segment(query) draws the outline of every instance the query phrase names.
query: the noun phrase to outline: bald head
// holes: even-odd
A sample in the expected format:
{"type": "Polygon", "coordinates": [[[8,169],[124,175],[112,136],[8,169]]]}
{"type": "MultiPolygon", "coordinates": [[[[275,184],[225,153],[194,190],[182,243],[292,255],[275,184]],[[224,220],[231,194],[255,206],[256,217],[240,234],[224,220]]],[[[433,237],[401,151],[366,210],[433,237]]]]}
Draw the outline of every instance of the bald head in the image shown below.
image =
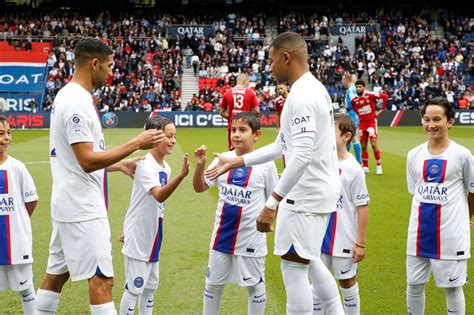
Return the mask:
{"type": "Polygon", "coordinates": [[[292,32],[284,32],[276,37],[273,41],[269,48],[279,51],[285,51],[289,53],[293,58],[298,59],[306,63],[308,58],[308,53],[306,41],[304,39],[300,34],[292,32]]]}
{"type": "Polygon", "coordinates": [[[238,75],[237,80],[237,85],[246,86],[248,86],[249,82],[248,74],[242,73],[238,75]]]}

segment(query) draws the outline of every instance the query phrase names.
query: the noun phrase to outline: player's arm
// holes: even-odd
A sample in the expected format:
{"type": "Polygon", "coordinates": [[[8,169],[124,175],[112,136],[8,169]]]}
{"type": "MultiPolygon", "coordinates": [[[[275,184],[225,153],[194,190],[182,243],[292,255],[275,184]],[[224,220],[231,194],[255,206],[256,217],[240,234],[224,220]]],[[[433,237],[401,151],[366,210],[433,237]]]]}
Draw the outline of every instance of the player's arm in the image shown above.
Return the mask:
{"type": "Polygon", "coordinates": [[[37,205],[38,201],[36,199],[35,201],[27,202],[25,202],[25,206],[28,213],[29,217],[31,217],[37,205]]]}
{"type": "Polygon", "coordinates": [[[165,201],[176,189],[182,181],[189,173],[189,161],[188,154],[185,154],[183,158],[182,167],[179,174],[172,179],[172,180],[162,187],[156,186],[150,189],[150,192],[157,201],[161,203],[165,201]]]}
{"type": "Polygon", "coordinates": [[[469,212],[471,223],[472,226],[472,219],[474,215],[474,193],[470,193],[472,192],[468,193],[468,198],[469,212]]]}
{"type": "Polygon", "coordinates": [[[229,117],[229,113],[227,111],[227,107],[228,109],[226,98],[227,100],[227,93],[225,93],[222,99],[219,110],[219,113],[223,118],[228,119],[229,117]]]}
{"type": "Polygon", "coordinates": [[[280,127],[281,113],[282,112],[278,111],[276,113],[276,123],[278,130],[280,127]]]}
{"type": "Polygon", "coordinates": [[[253,92],[252,102],[252,106],[254,111],[258,118],[259,116],[260,118],[260,102],[257,97],[255,93],[253,92]]]}
{"type": "Polygon", "coordinates": [[[356,262],[362,261],[365,257],[365,252],[366,240],[368,221],[368,204],[356,207],[357,215],[357,219],[358,231],[357,240],[353,247],[352,254],[353,261],[356,262]]]}
{"type": "MultiPolygon", "coordinates": [[[[260,212],[257,218],[257,230],[261,231],[267,229],[270,231],[274,231],[273,223],[275,219],[277,211],[270,209],[265,206],[260,212]],[[271,226],[266,226],[269,224],[271,226]]],[[[268,172],[264,178],[265,188],[265,198],[268,200],[272,195],[273,191],[276,186],[278,182],[278,173],[276,167],[273,162],[268,172]]]]}
{"type": "Polygon", "coordinates": [[[205,145],[200,146],[202,147],[197,148],[194,152],[194,157],[196,164],[194,173],[193,178],[193,187],[196,192],[201,192],[205,191],[210,187],[206,183],[204,175],[205,166],[207,159],[207,149],[205,145]]]}
{"type": "Polygon", "coordinates": [[[141,134],[124,144],[112,149],[104,151],[96,152],[93,149],[93,142],[79,142],[71,144],[74,153],[81,167],[86,173],[90,173],[100,169],[102,169],[115,164],[134,152],[140,149],[148,149],[159,144],[162,140],[164,136],[161,130],[152,129],[141,132],[141,134]]]}
{"type": "Polygon", "coordinates": [[[382,112],[386,110],[388,103],[388,95],[384,93],[380,93],[374,97],[377,99],[382,99],[383,102],[382,107],[381,109],[376,112],[376,116],[379,116],[382,112]]]}
{"type": "Polygon", "coordinates": [[[107,171],[110,172],[115,172],[119,171],[128,176],[132,178],[134,176],[137,165],[137,163],[145,158],[145,157],[142,156],[128,159],[124,159],[108,167],[107,166],[107,171]]]}

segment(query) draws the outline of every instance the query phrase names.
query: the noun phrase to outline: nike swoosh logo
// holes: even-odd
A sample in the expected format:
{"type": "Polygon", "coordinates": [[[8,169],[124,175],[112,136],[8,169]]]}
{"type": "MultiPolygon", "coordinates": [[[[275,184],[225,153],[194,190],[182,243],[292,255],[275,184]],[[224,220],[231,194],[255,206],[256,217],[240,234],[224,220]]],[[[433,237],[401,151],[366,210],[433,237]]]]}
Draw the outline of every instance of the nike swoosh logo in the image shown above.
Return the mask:
{"type": "Polygon", "coordinates": [[[25,298],[32,294],[32,292],[29,293],[25,295],[23,295],[23,298],[25,298]]]}
{"type": "Polygon", "coordinates": [[[153,303],[155,301],[153,300],[148,300],[148,303],[153,303]]]}
{"type": "Polygon", "coordinates": [[[436,175],[435,177],[432,177],[428,176],[427,179],[427,181],[431,181],[437,179],[436,175]]]}
{"type": "Polygon", "coordinates": [[[22,281],[24,282],[20,281],[20,285],[22,285],[26,283],[27,281],[28,283],[28,279],[24,281],[22,281]]]}
{"type": "Polygon", "coordinates": [[[266,294],[264,293],[258,296],[255,295],[254,298],[257,299],[262,297],[266,294]]]}
{"type": "Polygon", "coordinates": [[[449,309],[448,308],[448,313],[459,313],[457,311],[453,311],[449,309]]]}
{"type": "Polygon", "coordinates": [[[453,282],[457,280],[458,279],[460,278],[458,277],[457,277],[453,279],[450,277],[449,280],[449,282],[453,282]]]}
{"type": "Polygon", "coordinates": [[[246,281],[247,281],[253,277],[251,277],[245,278],[244,276],[243,280],[246,281]]]}
{"type": "Polygon", "coordinates": [[[351,270],[352,269],[347,269],[349,270],[341,271],[341,274],[345,274],[351,270]]]}
{"type": "Polygon", "coordinates": [[[346,302],[349,302],[355,299],[356,298],[349,298],[351,299],[344,298],[345,303],[346,302]]]}
{"type": "Polygon", "coordinates": [[[133,309],[128,308],[128,311],[133,312],[135,310],[133,309]]]}

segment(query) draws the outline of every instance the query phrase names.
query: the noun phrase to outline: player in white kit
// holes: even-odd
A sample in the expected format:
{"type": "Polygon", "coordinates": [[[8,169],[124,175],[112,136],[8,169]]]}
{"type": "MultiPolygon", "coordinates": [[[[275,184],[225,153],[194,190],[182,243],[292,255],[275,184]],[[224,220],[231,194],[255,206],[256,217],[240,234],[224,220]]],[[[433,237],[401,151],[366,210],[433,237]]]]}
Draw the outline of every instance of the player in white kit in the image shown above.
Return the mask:
{"type": "MultiPolygon", "coordinates": [[[[266,235],[258,231],[255,224],[258,214],[278,181],[278,174],[274,163],[270,162],[252,167],[241,167],[232,169],[213,180],[209,180],[204,177],[204,169],[207,158],[205,145],[195,150],[196,168],[193,179],[193,185],[196,192],[202,192],[215,185],[218,185],[219,197],[217,205],[216,218],[210,244],[210,250],[204,295],[203,315],[219,314],[222,292],[226,284],[235,284],[248,288],[248,314],[264,314],[266,300],[265,277],[265,258],[267,254],[266,235]]],[[[231,142],[235,150],[224,153],[231,157],[240,156],[254,150],[254,144],[261,134],[259,121],[255,113],[242,112],[233,117],[231,132],[231,142]]],[[[219,160],[215,159],[208,167],[213,168],[219,160]]]]}
{"type": "Polygon", "coordinates": [[[454,109],[445,98],[437,97],[427,101],[421,111],[423,127],[429,140],[413,149],[407,155],[407,181],[409,193],[413,195],[408,232],[406,270],[407,268],[407,301],[408,313],[412,315],[424,314],[425,302],[425,285],[433,271],[436,286],[445,289],[448,314],[465,314],[465,303],[463,287],[467,279],[467,260],[470,256],[470,219],[474,211],[474,167],[471,151],[449,139],[448,133],[454,122],[454,109]]]}
{"type": "Polygon", "coordinates": [[[169,119],[158,116],[154,116],[147,119],[145,130],[155,129],[163,131],[165,138],[161,144],[151,149],[143,161],[139,162],[136,169],[129,207],[124,222],[124,246],[122,250],[125,264],[125,289],[121,301],[120,314],[126,314],[133,315],[137,299],[139,296],[139,314],[153,314],[154,294],[159,284],[159,255],[163,238],[163,221],[165,210],[165,202],[189,173],[189,165],[187,153],[183,158],[182,167],[178,175],[171,179],[171,168],[163,158],[172,153],[176,142],[176,127],[169,119]]]}
{"type": "Polygon", "coordinates": [[[33,261],[32,250],[32,234],[30,218],[37,204],[38,198],[35,185],[31,176],[24,164],[7,154],[8,147],[12,141],[10,126],[6,117],[0,115],[0,291],[10,289],[17,292],[20,296],[24,314],[34,315],[35,295],[33,281],[32,265],[33,261]]]}
{"type": "Polygon", "coordinates": [[[112,299],[113,271],[110,237],[110,229],[107,215],[107,171],[120,171],[131,176],[135,168],[137,159],[121,160],[138,149],[147,149],[161,142],[163,134],[156,130],[148,130],[124,144],[110,150],[106,150],[100,119],[91,94],[93,89],[101,87],[112,72],[113,60],[113,50],[101,41],[93,38],[84,38],[77,42],[75,49],[75,71],[71,82],[61,89],[54,100],[51,115],[50,144],[50,159],[53,183],[51,202],[51,212],[53,229],[50,244],[47,270],[37,294],[36,307],[37,314],[54,314],[57,310],[61,289],[70,276],[73,281],[88,280],[89,290],[90,310],[92,314],[117,314],[112,299]]]}
{"type": "Polygon", "coordinates": [[[312,290],[308,277],[308,264],[313,260],[317,271],[313,276],[321,300],[329,314],[343,314],[343,308],[339,296],[336,283],[332,275],[320,260],[320,250],[331,213],[335,211],[340,188],[332,106],[331,99],[326,89],[309,71],[307,45],[302,36],[292,32],[281,33],[274,39],[269,50],[269,59],[272,73],[279,83],[288,83],[291,87],[281,117],[281,129],[274,143],[242,156],[230,158],[224,155],[218,155],[220,162],[216,167],[207,172],[206,176],[212,179],[232,168],[259,164],[273,160],[283,155],[286,165],[278,184],[267,201],[257,220],[257,230],[268,233],[273,230],[272,224],[279,206],[278,221],[275,236],[275,245],[274,254],[282,256],[281,269],[287,297],[286,309],[288,314],[312,314],[313,306],[312,290]]]}
{"type": "MultiPolygon", "coordinates": [[[[364,172],[360,164],[347,150],[347,145],[351,143],[353,135],[357,132],[356,125],[349,115],[340,113],[334,113],[336,138],[339,162],[339,174],[341,182],[341,193],[337,203],[337,212],[332,213],[321,250],[322,254],[321,258],[327,267],[333,271],[340,284],[345,314],[360,314],[360,300],[359,289],[356,277],[358,269],[357,263],[365,258],[365,244],[367,229],[369,196],[366,185],[364,172]]],[[[325,314],[314,287],[314,304],[313,315],[325,314]]],[[[312,263],[310,263],[310,278],[315,269],[312,263]]]]}

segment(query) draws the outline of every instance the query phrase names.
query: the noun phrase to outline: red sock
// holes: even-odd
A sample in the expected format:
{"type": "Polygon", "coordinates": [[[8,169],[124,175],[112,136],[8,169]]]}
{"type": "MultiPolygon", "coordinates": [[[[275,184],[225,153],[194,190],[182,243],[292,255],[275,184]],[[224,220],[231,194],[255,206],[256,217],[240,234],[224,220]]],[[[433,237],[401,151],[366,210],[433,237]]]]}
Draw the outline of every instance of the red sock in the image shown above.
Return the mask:
{"type": "Polygon", "coordinates": [[[374,154],[376,161],[377,165],[381,165],[381,153],[379,149],[375,149],[377,150],[374,150],[374,154]]]}
{"type": "Polygon", "coordinates": [[[362,157],[363,165],[364,167],[368,167],[369,156],[368,151],[362,151],[362,157]]]}

